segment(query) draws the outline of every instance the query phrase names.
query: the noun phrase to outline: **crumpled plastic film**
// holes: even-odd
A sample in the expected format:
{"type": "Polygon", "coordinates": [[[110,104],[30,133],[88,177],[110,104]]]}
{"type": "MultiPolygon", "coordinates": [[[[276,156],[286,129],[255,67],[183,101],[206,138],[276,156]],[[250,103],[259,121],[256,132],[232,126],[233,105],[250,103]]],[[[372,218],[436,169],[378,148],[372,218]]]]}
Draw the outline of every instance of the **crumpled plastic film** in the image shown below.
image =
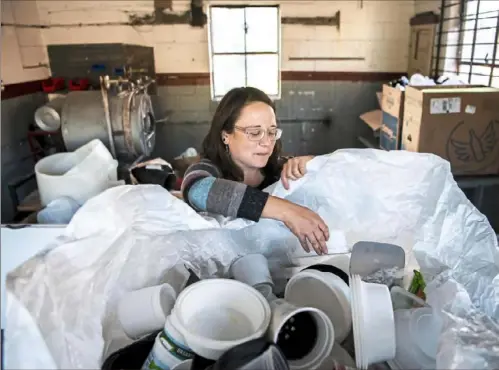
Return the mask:
{"type": "MultiPolygon", "coordinates": [[[[143,185],[112,188],[90,200],[78,210],[56,247],[31,259],[12,272],[7,278],[7,287],[29,314],[36,325],[57,368],[95,369],[100,367],[109,338],[102,324],[110,318],[119,298],[127,291],[158,284],[168,270],[178,263],[186,263],[201,279],[224,275],[235,257],[251,252],[262,253],[272,260],[286,264],[298,254],[303,255],[298,240],[281,222],[266,219],[256,223],[240,219],[234,220],[197,214],[186,204],[158,186],[143,185]]],[[[497,314],[497,240],[487,220],[466,199],[453,180],[448,163],[436,156],[398,151],[361,150],[349,149],[318,157],[307,164],[307,176],[291,183],[291,190],[285,190],[280,182],[269,189],[272,194],[309,207],[324,217],[330,228],[343,231],[350,246],[361,239],[400,245],[406,252],[408,261],[412,260],[413,246],[426,279],[430,281],[443,273],[460,284],[478,310],[492,318],[497,314]]],[[[16,348],[22,340],[21,320],[7,313],[6,353],[11,354],[7,368],[25,368],[16,348]]],[[[450,327],[442,333],[442,347],[454,345],[447,342],[450,327]]],[[[330,253],[345,253],[349,248],[332,245],[330,253]]],[[[484,358],[478,348],[475,356],[484,358]]],[[[449,313],[456,316],[456,312],[448,309],[449,313]]],[[[453,361],[440,361],[446,365],[453,361]]]]}

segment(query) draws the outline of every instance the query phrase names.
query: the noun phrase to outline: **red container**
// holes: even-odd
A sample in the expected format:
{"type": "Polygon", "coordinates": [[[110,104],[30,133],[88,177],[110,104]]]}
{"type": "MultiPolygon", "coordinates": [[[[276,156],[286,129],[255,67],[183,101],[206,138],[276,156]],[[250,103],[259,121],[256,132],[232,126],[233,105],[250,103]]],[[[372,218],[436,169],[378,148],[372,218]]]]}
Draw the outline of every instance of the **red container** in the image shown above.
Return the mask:
{"type": "Polygon", "coordinates": [[[89,81],[87,78],[84,78],[80,79],[70,80],[69,85],[69,90],[74,91],[78,91],[87,90],[89,86],[89,81]]]}
{"type": "Polygon", "coordinates": [[[63,90],[65,87],[65,80],[62,78],[50,78],[42,82],[42,87],[44,92],[48,93],[52,93],[56,91],[63,90]]]}

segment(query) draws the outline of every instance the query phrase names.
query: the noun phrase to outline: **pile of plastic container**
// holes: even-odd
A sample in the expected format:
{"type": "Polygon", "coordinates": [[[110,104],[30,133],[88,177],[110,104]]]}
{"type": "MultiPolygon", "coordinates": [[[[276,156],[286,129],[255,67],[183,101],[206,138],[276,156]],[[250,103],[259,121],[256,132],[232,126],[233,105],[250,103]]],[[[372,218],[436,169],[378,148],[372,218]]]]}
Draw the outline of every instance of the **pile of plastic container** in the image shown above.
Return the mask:
{"type": "MultiPolygon", "coordinates": [[[[397,285],[401,280],[393,277],[379,282],[380,271],[400,271],[405,266],[405,255],[399,247],[387,244],[360,242],[354,246],[351,255],[336,255],[320,265],[306,266],[291,276],[282,292],[277,292],[265,257],[260,254],[250,254],[237,258],[231,265],[228,279],[210,279],[189,283],[190,273],[183,265],[176,266],[176,273],[170,276],[167,283],[127,293],[120,300],[117,310],[118,324],[129,339],[138,340],[156,332],[149,354],[142,364],[142,370],[253,369],[331,370],[337,367],[364,369],[382,363],[394,369],[421,369],[434,367],[440,326],[438,318],[424,301],[397,285]]],[[[108,360],[103,368],[114,369],[108,360]]]]}

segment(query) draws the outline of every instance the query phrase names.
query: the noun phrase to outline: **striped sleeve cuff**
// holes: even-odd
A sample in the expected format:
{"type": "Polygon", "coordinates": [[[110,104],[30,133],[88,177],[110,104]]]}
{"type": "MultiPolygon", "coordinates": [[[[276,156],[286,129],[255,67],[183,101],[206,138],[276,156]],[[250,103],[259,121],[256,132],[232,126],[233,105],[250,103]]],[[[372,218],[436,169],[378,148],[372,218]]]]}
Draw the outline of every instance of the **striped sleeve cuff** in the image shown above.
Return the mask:
{"type": "Polygon", "coordinates": [[[268,199],[269,194],[257,189],[247,186],[237,213],[237,217],[244,218],[253,221],[259,221],[266,203],[268,199]]]}

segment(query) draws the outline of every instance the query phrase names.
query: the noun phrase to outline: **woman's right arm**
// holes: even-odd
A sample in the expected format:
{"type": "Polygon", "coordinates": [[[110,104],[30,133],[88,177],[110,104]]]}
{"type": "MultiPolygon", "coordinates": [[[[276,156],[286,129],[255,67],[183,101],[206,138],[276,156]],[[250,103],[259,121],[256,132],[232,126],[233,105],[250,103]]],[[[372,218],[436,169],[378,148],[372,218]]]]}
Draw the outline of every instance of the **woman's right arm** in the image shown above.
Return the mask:
{"type": "Polygon", "coordinates": [[[307,208],[277,197],[269,196],[262,213],[262,217],[274,219],[281,221],[297,236],[306,253],[313,249],[319,255],[328,253],[326,242],[329,238],[329,231],[328,227],[319,215],[307,208]]]}
{"type": "Polygon", "coordinates": [[[298,237],[303,248],[308,252],[313,249],[319,255],[327,252],[326,242],[329,237],[329,232],[326,224],[317,214],[309,209],[280,198],[274,197],[266,193],[238,182],[222,179],[219,169],[209,161],[202,161],[193,165],[186,171],[182,184],[182,191],[184,199],[192,207],[198,211],[206,211],[229,217],[238,217],[256,221],[263,217],[281,221],[298,237]]]}

